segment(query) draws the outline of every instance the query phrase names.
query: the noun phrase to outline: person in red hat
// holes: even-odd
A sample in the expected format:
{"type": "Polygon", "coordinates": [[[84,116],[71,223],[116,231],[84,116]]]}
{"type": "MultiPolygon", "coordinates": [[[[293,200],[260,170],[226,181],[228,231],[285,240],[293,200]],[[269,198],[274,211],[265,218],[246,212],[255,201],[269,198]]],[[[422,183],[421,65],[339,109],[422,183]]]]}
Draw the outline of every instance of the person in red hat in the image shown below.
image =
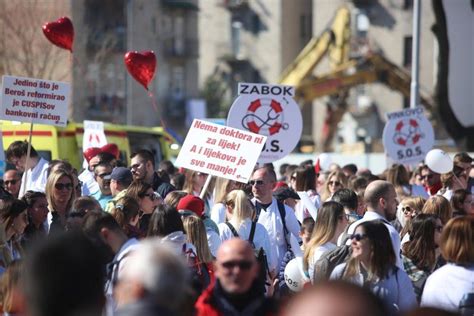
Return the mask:
{"type": "Polygon", "coordinates": [[[213,256],[215,257],[217,253],[217,250],[221,244],[221,240],[219,236],[219,230],[216,224],[209,218],[204,214],[204,210],[205,206],[204,201],[199,197],[188,194],[182,198],[178,201],[177,209],[181,216],[185,217],[193,214],[199,216],[203,221],[206,228],[206,233],[208,241],[209,247],[213,256]]]}

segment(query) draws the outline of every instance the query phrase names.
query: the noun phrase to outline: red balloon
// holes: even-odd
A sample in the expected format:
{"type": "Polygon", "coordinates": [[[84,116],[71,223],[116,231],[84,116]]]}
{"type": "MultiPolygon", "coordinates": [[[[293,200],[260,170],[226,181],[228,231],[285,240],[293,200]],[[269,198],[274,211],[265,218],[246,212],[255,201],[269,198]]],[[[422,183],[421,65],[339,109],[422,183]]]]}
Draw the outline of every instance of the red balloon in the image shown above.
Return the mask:
{"type": "Polygon", "coordinates": [[[120,153],[119,149],[117,145],[113,143],[109,143],[100,148],[96,147],[91,147],[85,150],[83,153],[84,158],[89,162],[91,159],[101,153],[107,153],[112,154],[117,160],[119,157],[120,153]]]}
{"type": "Polygon", "coordinates": [[[135,51],[133,52],[127,52],[124,57],[124,61],[128,71],[132,76],[136,80],[148,90],[148,86],[154,75],[156,67],[156,57],[153,51],[149,51],[139,52],[135,51]]]}
{"type": "Polygon", "coordinates": [[[43,32],[47,39],[55,45],[61,48],[66,49],[72,52],[72,49],[74,37],[74,29],[73,25],[71,21],[68,17],[60,17],[57,21],[51,22],[46,23],[42,26],[43,32]]]}

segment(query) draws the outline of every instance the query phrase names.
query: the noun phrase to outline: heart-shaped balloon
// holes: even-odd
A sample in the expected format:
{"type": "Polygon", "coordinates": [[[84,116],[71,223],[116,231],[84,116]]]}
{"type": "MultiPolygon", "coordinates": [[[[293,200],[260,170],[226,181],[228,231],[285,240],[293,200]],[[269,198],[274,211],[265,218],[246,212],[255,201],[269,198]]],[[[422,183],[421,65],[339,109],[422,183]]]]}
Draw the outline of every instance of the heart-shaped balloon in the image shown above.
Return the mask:
{"type": "Polygon", "coordinates": [[[87,162],[88,162],[94,157],[101,153],[105,152],[111,154],[117,159],[119,158],[119,153],[120,155],[119,149],[117,145],[113,143],[109,143],[100,148],[96,147],[91,147],[87,149],[83,152],[83,155],[87,162]]]}
{"type": "Polygon", "coordinates": [[[156,67],[156,57],[153,51],[149,51],[139,52],[135,51],[133,52],[127,52],[124,57],[124,61],[128,71],[132,76],[136,80],[148,90],[148,86],[154,75],[156,67]]]}
{"type": "Polygon", "coordinates": [[[60,17],[57,21],[51,22],[46,23],[42,26],[43,32],[47,39],[55,45],[61,48],[66,49],[72,52],[73,43],[74,37],[74,30],[73,25],[71,21],[68,17],[60,17]]]}

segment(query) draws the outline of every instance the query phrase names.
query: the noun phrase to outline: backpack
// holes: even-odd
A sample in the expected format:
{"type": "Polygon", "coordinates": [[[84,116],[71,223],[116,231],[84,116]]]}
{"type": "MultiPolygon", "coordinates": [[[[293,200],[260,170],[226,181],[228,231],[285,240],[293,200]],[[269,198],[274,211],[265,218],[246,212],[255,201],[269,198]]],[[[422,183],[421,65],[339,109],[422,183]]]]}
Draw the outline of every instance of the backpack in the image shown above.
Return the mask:
{"type": "MultiPolygon", "coordinates": [[[[258,286],[264,293],[266,282],[267,276],[269,273],[268,264],[266,254],[263,248],[261,247],[257,249],[253,241],[254,236],[257,222],[253,221],[252,222],[251,230],[249,235],[248,242],[252,245],[256,259],[259,264],[260,270],[257,279],[258,286]]],[[[233,226],[230,222],[224,223],[228,226],[235,238],[241,238],[237,232],[233,226]]]]}
{"type": "Polygon", "coordinates": [[[325,252],[316,262],[314,267],[313,284],[323,281],[328,280],[332,272],[336,266],[347,261],[350,257],[352,252],[351,246],[345,245],[336,247],[335,249],[325,252]]]}
{"type": "Polygon", "coordinates": [[[213,274],[206,264],[200,261],[195,253],[192,248],[188,248],[186,244],[183,244],[182,248],[182,252],[186,260],[188,268],[190,272],[191,286],[196,293],[202,293],[211,283],[213,278],[213,274]]]}

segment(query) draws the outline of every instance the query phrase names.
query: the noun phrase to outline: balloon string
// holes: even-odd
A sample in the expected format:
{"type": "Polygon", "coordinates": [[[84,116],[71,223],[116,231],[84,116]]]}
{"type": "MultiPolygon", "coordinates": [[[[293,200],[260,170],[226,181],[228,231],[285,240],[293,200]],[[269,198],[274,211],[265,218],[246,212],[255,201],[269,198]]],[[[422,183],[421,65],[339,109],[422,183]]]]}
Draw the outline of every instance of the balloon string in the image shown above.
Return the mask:
{"type": "MultiPolygon", "coordinates": [[[[71,53],[70,58],[74,63],[78,65],[80,77],[85,79],[86,77],[86,69],[85,67],[75,55],[71,53]]],[[[85,81],[87,82],[88,90],[92,92],[93,90],[94,92],[92,82],[86,79],[85,81]]]]}
{"type": "Polygon", "coordinates": [[[154,95],[151,91],[148,90],[148,95],[150,98],[152,102],[153,108],[156,114],[157,112],[158,114],[158,109],[156,99],[154,95]]]}

